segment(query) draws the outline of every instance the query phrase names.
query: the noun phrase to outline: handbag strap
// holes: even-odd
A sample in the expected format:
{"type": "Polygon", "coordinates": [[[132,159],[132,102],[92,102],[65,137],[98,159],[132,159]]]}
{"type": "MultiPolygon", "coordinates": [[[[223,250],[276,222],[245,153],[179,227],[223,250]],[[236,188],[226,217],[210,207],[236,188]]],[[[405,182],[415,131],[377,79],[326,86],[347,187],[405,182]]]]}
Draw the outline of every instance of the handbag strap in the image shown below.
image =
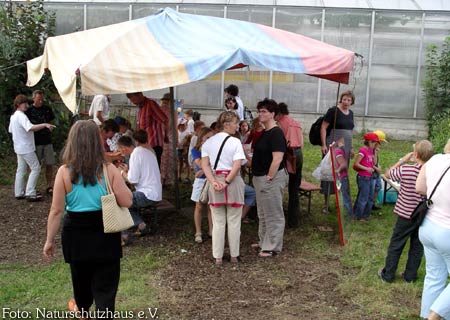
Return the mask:
{"type": "Polygon", "coordinates": [[[216,170],[218,163],[221,154],[226,141],[232,136],[228,135],[224,140],[221,145],[215,162],[213,170],[216,170]]]}
{"type": "Polygon", "coordinates": [[[109,182],[109,179],[107,171],[106,164],[103,164],[103,176],[105,181],[106,189],[107,193],[109,194],[113,193],[111,186],[109,182]]]}
{"type": "Polygon", "coordinates": [[[441,176],[434,188],[431,193],[429,198],[427,199],[430,200],[431,200],[431,198],[433,195],[437,187],[440,183],[443,178],[448,170],[450,169],[450,165],[444,172],[441,176]]]}

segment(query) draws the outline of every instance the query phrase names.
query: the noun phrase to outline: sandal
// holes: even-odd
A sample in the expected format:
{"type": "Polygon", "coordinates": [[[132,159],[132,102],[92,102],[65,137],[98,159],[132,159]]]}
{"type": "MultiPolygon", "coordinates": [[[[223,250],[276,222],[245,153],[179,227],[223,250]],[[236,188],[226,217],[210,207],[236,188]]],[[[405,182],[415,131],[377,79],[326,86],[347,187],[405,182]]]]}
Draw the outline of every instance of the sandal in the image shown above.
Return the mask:
{"type": "Polygon", "coordinates": [[[53,187],[49,187],[46,189],[46,193],[49,195],[53,195],[53,187]]]}
{"type": "Polygon", "coordinates": [[[129,236],[125,237],[122,236],[121,241],[121,246],[123,247],[127,246],[131,244],[131,238],[129,236]]]}
{"type": "Polygon", "coordinates": [[[202,235],[201,233],[196,233],[195,236],[195,242],[199,244],[203,242],[202,235]]]}
{"type": "Polygon", "coordinates": [[[215,265],[217,266],[221,266],[223,263],[223,259],[221,258],[216,258],[215,261],[215,265]]]}
{"type": "Polygon", "coordinates": [[[272,257],[276,256],[277,254],[276,252],[272,251],[262,251],[260,252],[259,252],[258,256],[263,258],[272,257]]]}
{"type": "Polygon", "coordinates": [[[148,235],[151,234],[151,230],[148,226],[148,225],[145,224],[144,228],[142,229],[138,228],[140,227],[138,226],[136,231],[135,231],[134,235],[139,237],[143,237],[148,235]]]}
{"type": "Polygon", "coordinates": [[[259,243],[253,243],[252,245],[251,243],[251,248],[256,249],[254,250],[258,250],[261,249],[259,243]]]}
{"type": "Polygon", "coordinates": [[[242,262],[240,256],[236,256],[238,257],[230,257],[230,262],[234,264],[238,264],[238,263],[242,262]]]}

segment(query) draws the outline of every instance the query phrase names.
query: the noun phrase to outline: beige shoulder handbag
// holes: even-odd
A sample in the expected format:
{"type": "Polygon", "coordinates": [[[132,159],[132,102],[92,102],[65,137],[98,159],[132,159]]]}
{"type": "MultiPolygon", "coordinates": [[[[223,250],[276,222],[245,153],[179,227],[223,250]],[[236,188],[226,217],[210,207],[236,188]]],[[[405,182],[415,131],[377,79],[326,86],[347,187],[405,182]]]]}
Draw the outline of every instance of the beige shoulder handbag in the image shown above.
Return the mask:
{"type": "Polygon", "coordinates": [[[109,182],[109,178],[107,172],[106,166],[107,165],[103,164],[103,175],[105,180],[106,188],[108,194],[101,197],[102,207],[102,212],[104,229],[104,233],[114,233],[122,231],[128,229],[134,225],[134,223],[128,208],[124,207],[120,207],[117,203],[116,198],[114,194],[111,186],[109,182]]]}

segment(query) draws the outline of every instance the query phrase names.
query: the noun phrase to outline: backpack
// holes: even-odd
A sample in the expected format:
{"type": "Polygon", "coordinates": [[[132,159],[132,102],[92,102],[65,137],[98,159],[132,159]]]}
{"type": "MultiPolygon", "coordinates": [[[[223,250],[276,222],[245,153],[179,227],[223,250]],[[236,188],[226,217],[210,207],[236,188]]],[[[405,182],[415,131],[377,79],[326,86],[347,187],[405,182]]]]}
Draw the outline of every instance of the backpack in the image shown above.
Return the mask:
{"type": "Polygon", "coordinates": [[[247,120],[253,120],[253,116],[251,110],[246,106],[244,106],[244,119],[247,120]]]}
{"type": "Polygon", "coordinates": [[[324,120],[324,115],[322,115],[313,123],[310,129],[309,136],[309,140],[312,145],[317,145],[321,146],[322,145],[321,138],[321,133],[320,133],[323,120],[324,120]]]}

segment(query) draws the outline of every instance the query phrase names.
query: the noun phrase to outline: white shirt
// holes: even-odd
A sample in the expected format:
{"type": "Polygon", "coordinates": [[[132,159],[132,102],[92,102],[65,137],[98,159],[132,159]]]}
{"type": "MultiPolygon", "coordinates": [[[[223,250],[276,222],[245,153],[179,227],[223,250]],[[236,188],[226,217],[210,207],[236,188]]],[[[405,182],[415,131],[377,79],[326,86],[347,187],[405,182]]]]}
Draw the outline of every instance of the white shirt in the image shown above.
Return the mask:
{"type": "Polygon", "coordinates": [[[8,131],[12,134],[13,142],[14,146],[14,150],[16,154],[27,154],[35,151],[34,132],[30,130],[33,126],[26,115],[20,110],[16,110],[10,119],[10,123],[8,131]]]}
{"type": "Polygon", "coordinates": [[[107,119],[109,118],[110,112],[110,105],[108,99],[106,95],[97,95],[93,98],[89,111],[89,116],[94,118],[93,119],[97,125],[101,125],[101,121],[97,118],[97,112],[100,111],[102,112],[102,118],[106,120],[107,119]]]}
{"type": "MultiPolygon", "coordinates": [[[[433,204],[429,210],[426,217],[437,224],[447,229],[450,229],[450,199],[449,195],[450,185],[450,169],[445,175],[440,183],[437,187],[431,199],[433,204]]],[[[426,175],[427,197],[430,197],[432,191],[443,173],[450,165],[450,154],[436,154],[426,162],[426,175]]]]}
{"type": "Polygon", "coordinates": [[[194,133],[194,121],[195,120],[191,119],[187,121],[187,130],[190,134],[194,133]]]}
{"type": "Polygon", "coordinates": [[[133,151],[131,154],[129,163],[128,180],[133,184],[135,184],[136,191],[143,193],[147,199],[154,201],[160,201],[162,198],[162,188],[159,169],[156,157],[154,153],[148,149],[138,146],[133,151]]]}
{"type": "Polygon", "coordinates": [[[236,111],[240,121],[244,120],[244,106],[243,102],[239,96],[237,96],[235,97],[238,107],[238,109],[236,111]]]}
{"type": "Polygon", "coordinates": [[[183,149],[183,144],[184,140],[190,133],[187,128],[183,131],[178,131],[178,143],[177,148],[179,149],[183,149]]]}
{"type": "MultiPolygon", "coordinates": [[[[234,137],[230,137],[226,142],[221,153],[216,170],[231,170],[234,160],[243,160],[241,164],[245,164],[245,156],[242,144],[239,139],[234,137]]],[[[210,138],[206,140],[202,147],[201,153],[202,157],[209,157],[211,169],[214,169],[214,165],[221,145],[224,140],[228,135],[227,133],[223,132],[219,132],[210,138]]]]}

